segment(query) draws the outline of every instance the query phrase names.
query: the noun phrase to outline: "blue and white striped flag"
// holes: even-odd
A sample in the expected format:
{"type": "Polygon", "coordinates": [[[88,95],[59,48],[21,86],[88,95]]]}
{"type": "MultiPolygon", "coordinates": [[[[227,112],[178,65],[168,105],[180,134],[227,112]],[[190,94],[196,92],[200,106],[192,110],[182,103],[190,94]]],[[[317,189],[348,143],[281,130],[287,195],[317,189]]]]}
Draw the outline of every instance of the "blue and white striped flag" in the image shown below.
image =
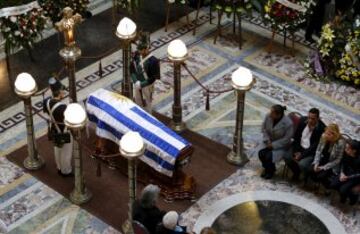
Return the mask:
{"type": "Polygon", "coordinates": [[[141,108],[132,101],[121,95],[104,89],[99,89],[88,96],[86,108],[89,120],[97,125],[96,134],[100,137],[108,139],[118,144],[123,134],[131,130],[138,132],[143,138],[146,145],[146,150],[144,155],[140,159],[147,164],[159,172],[170,177],[172,177],[176,160],[182,150],[191,144],[141,108]]]}

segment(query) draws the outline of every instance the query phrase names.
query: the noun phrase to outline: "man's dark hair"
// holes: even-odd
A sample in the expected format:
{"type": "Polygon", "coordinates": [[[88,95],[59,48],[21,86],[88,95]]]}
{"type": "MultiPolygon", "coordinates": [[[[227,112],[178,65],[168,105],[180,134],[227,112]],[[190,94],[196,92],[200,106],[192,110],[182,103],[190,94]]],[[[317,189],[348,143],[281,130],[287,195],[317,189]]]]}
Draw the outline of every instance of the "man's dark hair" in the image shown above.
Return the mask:
{"type": "Polygon", "coordinates": [[[56,90],[52,91],[53,98],[54,97],[59,97],[61,93],[61,90],[56,90]]]}
{"type": "Polygon", "coordinates": [[[316,108],[311,108],[309,111],[309,113],[316,114],[319,119],[320,116],[320,111],[316,108]]]}
{"type": "Polygon", "coordinates": [[[271,107],[277,115],[283,116],[286,109],[287,109],[286,106],[276,105],[274,105],[271,107]]]}

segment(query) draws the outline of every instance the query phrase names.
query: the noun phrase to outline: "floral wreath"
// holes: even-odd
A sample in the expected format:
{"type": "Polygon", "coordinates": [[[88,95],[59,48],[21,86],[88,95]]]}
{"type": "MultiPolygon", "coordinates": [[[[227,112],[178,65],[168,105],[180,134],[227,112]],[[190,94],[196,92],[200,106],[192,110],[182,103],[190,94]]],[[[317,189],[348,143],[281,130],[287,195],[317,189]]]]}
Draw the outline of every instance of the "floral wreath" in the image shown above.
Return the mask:
{"type": "Polygon", "coordinates": [[[304,65],[306,69],[306,73],[313,78],[329,81],[331,77],[337,78],[343,81],[352,83],[359,87],[360,83],[360,17],[354,21],[354,24],[338,17],[336,17],[334,21],[323,26],[320,38],[318,42],[318,51],[311,56],[307,60],[304,65]]]}
{"type": "Polygon", "coordinates": [[[239,13],[241,14],[246,12],[250,13],[252,8],[253,8],[251,0],[219,0],[215,1],[215,9],[218,10],[224,11],[228,16],[233,13],[239,13]]]}
{"type": "Polygon", "coordinates": [[[339,66],[336,72],[336,76],[341,79],[347,82],[352,82],[356,85],[360,85],[360,18],[355,20],[354,27],[354,32],[348,36],[348,42],[345,47],[345,51],[342,54],[342,56],[339,61],[339,66]]]}
{"type": "Polygon", "coordinates": [[[53,24],[54,24],[62,19],[62,10],[66,7],[70,7],[74,12],[74,14],[78,13],[84,16],[87,9],[88,3],[89,5],[89,0],[38,0],[41,5],[44,11],[45,16],[49,17],[51,20],[53,24]]]}
{"type": "Polygon", "coordinates": [[[28,49],[32,48],[37,39],[41,37],[41,33],[44,29],[47,23],[47,19],[44,14],[43,10],[40,8],[35,8],[25,13],[20,15],[16,15],[5,17],[0,17],[0,30],[5,40],[5,49],[7,53],[16,48],[21,47],[28,49]]]}
{"type": "Polygon", "coordinates": [[[268,0],[264,7],[264,18],[267,23],[270,24],[273,30],[288,30],[295,31],[299,25],[305,22],[307,17],[312,11],[312,7],[316,3],[312,0],[289,0],[285,1],[273,0],[268,0]],[[301,7],[303,10],[299,11],[284,5],[279,2],[287,2],[290,4],[295,4],[301,7]]]}

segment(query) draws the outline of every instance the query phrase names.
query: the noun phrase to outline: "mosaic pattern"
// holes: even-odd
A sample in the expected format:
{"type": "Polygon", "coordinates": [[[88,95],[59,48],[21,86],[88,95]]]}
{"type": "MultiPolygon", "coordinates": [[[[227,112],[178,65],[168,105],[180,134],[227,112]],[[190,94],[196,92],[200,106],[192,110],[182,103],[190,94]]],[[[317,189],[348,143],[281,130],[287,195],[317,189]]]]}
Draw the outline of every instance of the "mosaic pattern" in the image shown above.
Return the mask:
{"type": "Polygon", "coordinates": [[[275,52],[273,53],[269,53],[262,51],[246,59],[250,64],[261,67],[262,70],[266,70],[275,75],[291,82],[295,82],[297,83],[308,92],[315,92],[324,97],[332,101],[335,101],[341,105],[342,104],[356,113],[360,114],[360,90],[355,89],[354,87],[342,85],[337,83],[326,83],[310,79],[306,76],[304,65],[304,55],[298,53],[296,57],[275,52]]]}
{"type": "Polygon", "coordinates": [[[313,215],[302,208],[281,202],[267,201],[257,201],[255,202],[247,202],[236,206],[226,211],[217,218],[212,226],[217,233],[226,233],[230,234],[247,233],[285,233],[289,234],[304,233],[328,234],[329,232],[322,222],[313,215]]]}
{"type": "Polygon", "coordinates": [[[0,158],[0,189],[10,184],[25,174],[23,170],[15,165],[11,163],[5,158],[0,158]]]}

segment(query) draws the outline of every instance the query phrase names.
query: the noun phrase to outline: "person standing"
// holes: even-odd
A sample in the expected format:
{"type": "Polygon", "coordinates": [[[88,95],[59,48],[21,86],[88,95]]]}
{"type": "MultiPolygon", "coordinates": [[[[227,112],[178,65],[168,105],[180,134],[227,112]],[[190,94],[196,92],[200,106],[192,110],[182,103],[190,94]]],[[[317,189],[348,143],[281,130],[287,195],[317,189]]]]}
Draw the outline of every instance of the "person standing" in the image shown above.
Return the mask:
{"type": "Polygon", "coordinates": [[[154,82],[158,79],[160,79],[160,63],[158,59],[150,53],[150,48],[149,46],[150,42],[150,38],[148,34],[142,34],[139,41],[137,46],[137,50],[132,57],[132,60],[130,66],[130,70],[131,78],[135,88],[134,93],[135,103],[144,108],[147,112],[152,113],[152,103],[154,88],[154,82]]]}
{"type": "Polygon", "coordinates": [[[341,15],[345,15],[347,11],[348,11],[352,8],[354,1],[355,0],[335,0],[335,6],[336,14],[341,15]]]}
{"type": "Polygon", "coordinates": [[[339,165],[344,151],[345,145],[345,140],[341,136],[340,131],[338,125],[334,124],[329,124],[326,128],[323,134],[319,144],[317,148],[314,160],[309,171],[310,178],[317,182],[321,182],[326,188],[329,188],[330,182],[331,177],[339,173],[339,165]]]}
{"type": "Polygon", "coordinates": [[[302,117],[299,122],[293,138],[292,149],[292,153],[285,155],[284,160],[286,164],[290,169],[293,173],[293,180],[298,180],[301,172],[305,172],[307,175],[307,170],[313,161],[316,151],[318,144],[326,126],[325,125],[320,118],[320,113],[318,109],[314,108],[309,110],[307,117],[302,117]]]}
{"type": "Polygon", "coordinates": [[[351,140],[345,147],[345,151],[342,159],[340,165],[341,170],[339,176],[335,177],[330,184],[330,188],[336,189],[340,195],[340,199],[341,203],[345,203],[348,197],[350,201],[350,205],[355,205],[358,199],[358,195],[353,190],[356,186],[360,185],[360,142],[355,140],[351,140]]]}
{"type": "Polygon", "coordinates": [[[263,135],[262,142],[265,146],[259,151],[258,155],[264,169],[263,173],[261,175],[262,178],[268,179],[272,178],[276,170],[275,163],[276,162],[283,158],[285,154],[287,154],[290,149],[291,143],[291,139],[293,135],[293,124],[290,118],[284,115],[284,111],[286,110],[286,107],[279,105],[275,105],[271,107],[270,113],[266,116],[264,121],[262,125],[262,131],[263,135]]]}
{"type": "Polygon", "coordinates": [[[315,42],[313,38],[312,37],[313,33],[320,33],[323,24],[325,13],[326,5],[331,1],[329,0],[317,0],[316,4],[313,9],[313,11],[309,18],[308,25],[306,29],[305,36],[305,38],[308,42],[313,43],[315,42]]]}
{"type": "Polygon", "coordinates": [[[49,137],[53,144],[54,148],[55,161],[59,175],[66,177],[73,176],[72,169],[72,146],[71,135],[68,131],[64,123],[64,113],[67,105],[61,101],[64,97],[64,86],[59,81],[54,78],[50,78],[49,83],[50,89],[52,93],[52,97],[48,98],[43,101],[43,111],[50,116],[50,120],[49,137]]]}

